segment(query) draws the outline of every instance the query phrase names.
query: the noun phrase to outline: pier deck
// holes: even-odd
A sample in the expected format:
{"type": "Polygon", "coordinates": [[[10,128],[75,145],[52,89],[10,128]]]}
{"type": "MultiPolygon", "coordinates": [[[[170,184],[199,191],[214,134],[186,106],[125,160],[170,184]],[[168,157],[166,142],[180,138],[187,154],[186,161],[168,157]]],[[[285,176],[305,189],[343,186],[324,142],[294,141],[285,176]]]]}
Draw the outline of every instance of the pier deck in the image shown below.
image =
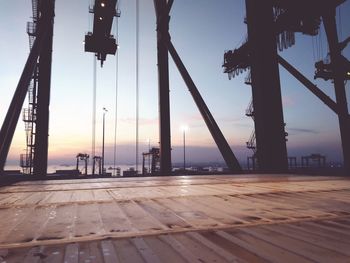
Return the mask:
{"type": "Polygon", "coordinates": [[[0,188],[0,262],[145,262],[324,262],[350,262],[350,178],[341,177],[247,175],[223,176],[214,176],[161,177],[143,178],[93,179],[23,182],[0,188]]]}

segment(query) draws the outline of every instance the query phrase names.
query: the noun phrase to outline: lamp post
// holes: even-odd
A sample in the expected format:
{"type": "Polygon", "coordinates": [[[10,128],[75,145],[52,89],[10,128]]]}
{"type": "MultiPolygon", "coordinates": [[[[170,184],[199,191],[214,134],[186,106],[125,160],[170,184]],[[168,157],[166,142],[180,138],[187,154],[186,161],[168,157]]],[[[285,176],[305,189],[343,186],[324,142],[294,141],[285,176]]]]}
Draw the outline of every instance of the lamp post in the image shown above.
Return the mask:
{"type": "Polygon", "coordinates": [[[150,171],[150,158],[151,160],[150,151],[151,147],[150,146],[150,138],[147,139],[148,145],[148,154],[149,152],[148,157],[148,173],[152,173],[150,171]]]}
{"type": "Polygon", "coordinates": [[[105,115],[108,111],[104,106],[103,108],[103,128],[102,145],[102,174],[103,176],[105,172],[104,167],[104,163],[105,159],[104,156],[105,148],[104,150],[105,146],[104,148],[105,140],[105,115]]]}
{"type": "Polygon", "coordinates": [[[183,169],[185,173],[186,170],[186,131],[188,130],[188,126],[187,125],[183,125],[182,127],[181,125],[181,129],[183,134],[183,169]]]}

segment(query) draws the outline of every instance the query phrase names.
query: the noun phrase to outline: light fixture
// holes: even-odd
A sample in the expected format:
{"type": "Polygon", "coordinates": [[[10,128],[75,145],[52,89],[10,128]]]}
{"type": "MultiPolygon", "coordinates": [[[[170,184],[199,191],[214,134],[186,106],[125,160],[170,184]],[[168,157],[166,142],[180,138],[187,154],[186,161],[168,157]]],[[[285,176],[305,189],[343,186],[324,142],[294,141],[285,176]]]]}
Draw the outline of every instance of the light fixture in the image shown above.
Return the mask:
{"type": "Polygon", "coordinates": [[[105,7],[105,3],[102,2],[101,5],[101,7],[105,7]]]}
{"type": "Polygon", "coordinates": [[[187,125],[181,125],[180,128],[181,131],[184,132],[188,131],[188,129],[189,129],[187,125]]]}
{"type": "Polygon", "coordinates": [[[104,19],[101,17],[99,17],[99,20],[102,21],[104,19]]]}
{"type": "Polygon", "coordinates": [[[183,134],[183,170],[185,174],[186,168],[186,141],[185,143],[186,139],[186,133],[188,130],[188,126],[186,125],[182,125],[180,128],[183,134]]]}

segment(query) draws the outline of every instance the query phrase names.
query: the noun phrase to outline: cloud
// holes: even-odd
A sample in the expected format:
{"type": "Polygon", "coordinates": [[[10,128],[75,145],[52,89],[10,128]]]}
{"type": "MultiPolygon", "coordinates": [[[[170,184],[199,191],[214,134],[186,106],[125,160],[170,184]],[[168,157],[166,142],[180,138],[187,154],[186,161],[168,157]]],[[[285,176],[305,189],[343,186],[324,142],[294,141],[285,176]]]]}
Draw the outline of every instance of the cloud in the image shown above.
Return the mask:
{"type": "MultiPolygon", "coordinates": [[[[157,125],[158,123],[158,118],[140,118],[139,121],[139,125],[157,125]]],[[[136,121],[134,117],[130,117],[128,118],[122,118],[117,121],[120,123],[136,125],[135,124],[136,121]]]]}
{"type": "Polygon", "coordinates": [[[284,107],[292,107],[296,105],[296,101],[293,97],[289,96],[282,96],[282,102],[284,107]]]}
{"type": "MultiPolygon", "coordinates": [[[[246,118],[245,116],[235,117],[229,117],[225,116],[215,117],[214,115],[214,117],[216,121],[221,123],[222,122],[226,122],[230,123],[235,122],[239,122],[246,118]]],[[[198,114],[194,114],[190,115],[187,119],[189,121],[204,121],[204,120],[201,114],[199,112],[198,114]]]]}
{"type": "Polygon", "coordinates": [[[290,135],[294,135],[302,133],[319,134],[319,131],[313,129],[297,128],[289,128],[287,127],[286,129],[289,134],[290,135]]]}
{"type": "MultiPolygon", "coordinates": [[[[235,117],[227,117],[223,116],[217,117],[213,116],[216,122],[219,126],[228,126],[228,125],[236,127],[251,127],[251,125],[247,124],[248,121],[248,124],[251,120],[245,116],[235,117]]],[[[191,129],[198,128],[202,129],[207,127],[204,120],[200,113],[196,114],[193,114],[187,117],[183,122],[187,124],[191,129]]]]}

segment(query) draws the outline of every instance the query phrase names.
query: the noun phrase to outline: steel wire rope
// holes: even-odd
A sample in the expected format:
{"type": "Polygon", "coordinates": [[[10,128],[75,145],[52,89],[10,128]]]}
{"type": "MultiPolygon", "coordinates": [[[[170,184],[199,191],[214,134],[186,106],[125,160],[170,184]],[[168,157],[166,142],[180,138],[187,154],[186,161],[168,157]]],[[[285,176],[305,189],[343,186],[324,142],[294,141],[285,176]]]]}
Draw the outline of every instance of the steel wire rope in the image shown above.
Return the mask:
{"type": "Polygon", "coordinates": [[[342,42],[343,37],[342,39],[343,36],[341,35],[343,35],[342,24],[341,6],[339,6],[338,9],[338,22],[339,34],[339,38],[342,42]]]}
{"type": "MultiPolygon", "coordinates": [[[[96,149],[96,111],[97,83],[97,62],[95,54],[93,54],[93,85],[92,104],[92,127],[91,152],[91,158],[94,158],[96,149]]],[[[92,22],[90,12],[90,8],[94,8],[92,0],[90,0],[89,11],[89,26],[90,28],[92,22]]]]}
{"type": "Polygon", "coordinates": [[[136,175],[138,172],[138,165],[139,139],[139,0],[136,0],[136,152],[135,156],[136,158],[136,175]]]}
{"type": "MultiPolygon", "coordinates": [[[[114,130],[114,145],[113,164],[113,173],[116,177],[116,167],[117,147],[117,137],[118,117],[118,91],[119,71],[119,48],[117,50],[116,57],[116,69],[115,74],[116,72],[115,85],[115,111],[114,130]]],[[[117,10],[117,15],[115,25],[115,37],[116,37],[119,44],[119,42],[118,29],[118,17],[119,11],[120,1],[118,1],[117,10]]]]}

